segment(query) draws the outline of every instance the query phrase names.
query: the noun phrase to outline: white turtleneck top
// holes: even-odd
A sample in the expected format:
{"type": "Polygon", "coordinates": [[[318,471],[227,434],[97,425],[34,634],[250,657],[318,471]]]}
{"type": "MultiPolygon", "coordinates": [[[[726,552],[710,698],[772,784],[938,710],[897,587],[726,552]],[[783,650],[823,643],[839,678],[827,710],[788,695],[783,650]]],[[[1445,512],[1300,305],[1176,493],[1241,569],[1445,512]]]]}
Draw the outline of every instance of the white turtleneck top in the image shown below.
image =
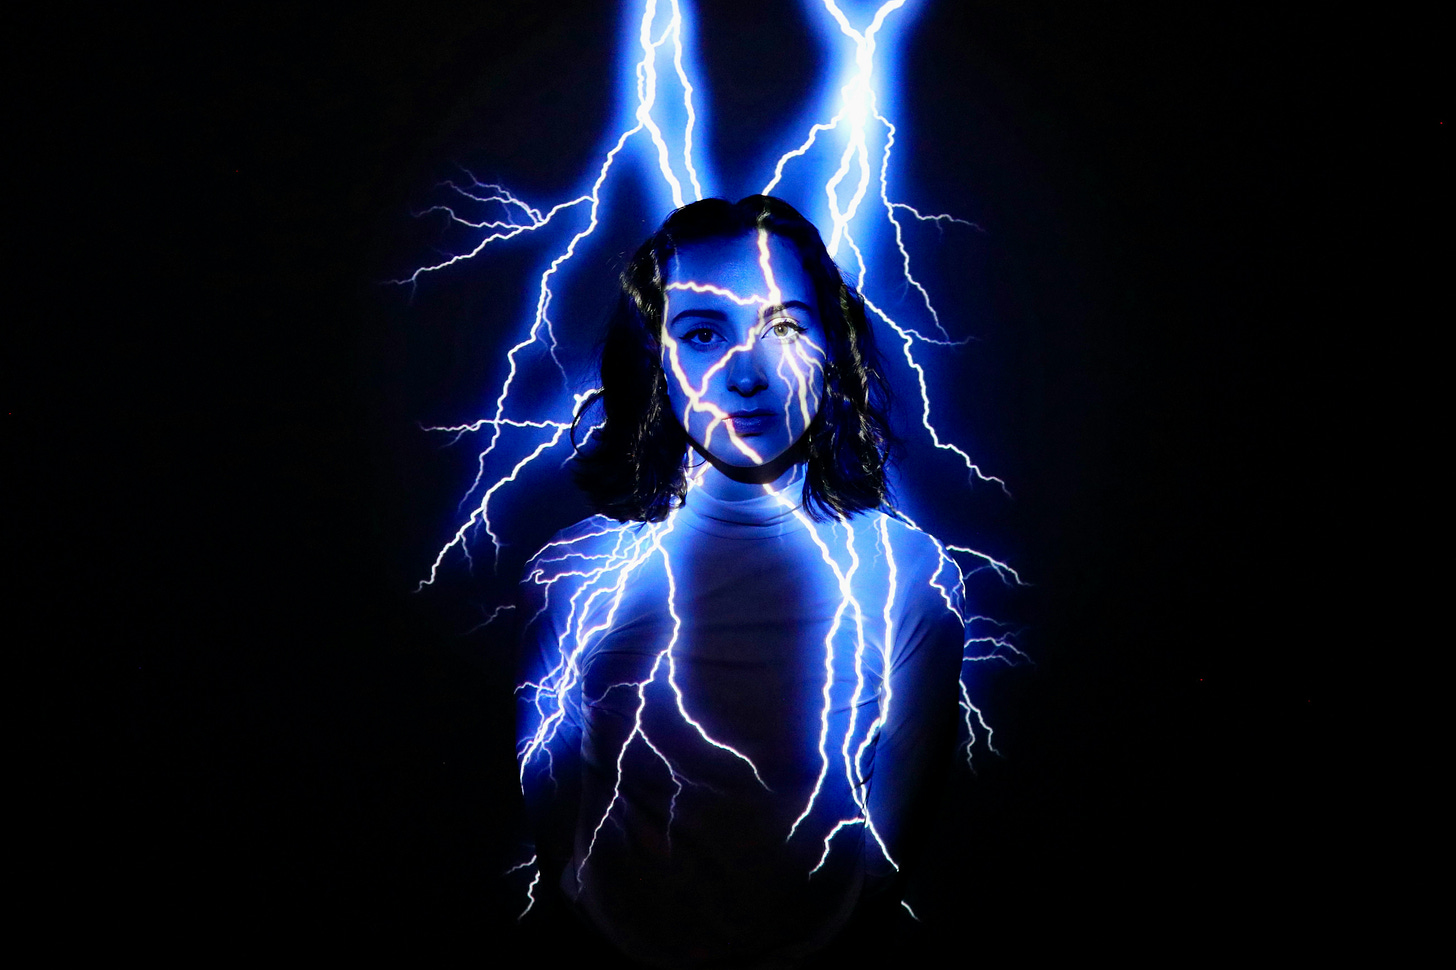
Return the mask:
{"type": "Polygon", "coordinates": [[[625,953],[648,964],[673,967],[750,965],[812,952],[846,922],[866,879],[893,873],[907,813],[929,770],[948,762],[964,642],[959,571],[931,537],[882,512],[821,524],[772,495],[728,503],[697,489],[664,522],[645,524],[590,518],[561,533],[531,561],[524,584],[527,617],[521,753],[527,800],[537,814],[542,856],[563,862],[562,887],[625,953]]]}

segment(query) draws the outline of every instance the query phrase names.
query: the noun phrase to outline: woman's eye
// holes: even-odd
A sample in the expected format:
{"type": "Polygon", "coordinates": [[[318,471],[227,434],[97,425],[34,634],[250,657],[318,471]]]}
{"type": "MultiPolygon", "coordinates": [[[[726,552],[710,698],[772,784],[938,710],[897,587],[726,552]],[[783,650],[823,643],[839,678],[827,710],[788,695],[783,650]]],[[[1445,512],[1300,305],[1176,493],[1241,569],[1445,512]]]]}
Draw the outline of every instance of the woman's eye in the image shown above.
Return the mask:
{"type": "Polygon", "coordinates": [[[783,340],[790,339],[805,331],[805,328],[796,321],[785,317],[770,324],[769,334],[776,338],[783,340]]]}
{"type": "Polygon", "coordinates": [[[711,330],[707,328],[697,328],[684,334],[682,338],[682,342],[690,344],[705,345],[712,343],[716,338],[716,334],[711,330]]]}

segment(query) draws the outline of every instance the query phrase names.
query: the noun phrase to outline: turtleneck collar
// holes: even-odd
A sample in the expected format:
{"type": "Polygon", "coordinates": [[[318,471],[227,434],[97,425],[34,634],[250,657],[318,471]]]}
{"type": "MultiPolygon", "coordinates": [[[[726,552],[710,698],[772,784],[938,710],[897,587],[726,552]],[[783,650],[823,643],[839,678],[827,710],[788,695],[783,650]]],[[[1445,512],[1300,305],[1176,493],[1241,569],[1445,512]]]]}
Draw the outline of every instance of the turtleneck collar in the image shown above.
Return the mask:
{"type": "Polygon", "coordinates": [[[752,498],[731,501],[715,497],[702,488],[690,488],[678,515],[683,523],[696,531],[723,538],[738,539],[757,539],[772,538],[799,531],[806,528],[794,513],[800,511],[802,483],[796,479],[787,492],[781,493],[781,498],[766,493],[752,498]],[[781,499],[788,499],[788,508],[781,499]]]}

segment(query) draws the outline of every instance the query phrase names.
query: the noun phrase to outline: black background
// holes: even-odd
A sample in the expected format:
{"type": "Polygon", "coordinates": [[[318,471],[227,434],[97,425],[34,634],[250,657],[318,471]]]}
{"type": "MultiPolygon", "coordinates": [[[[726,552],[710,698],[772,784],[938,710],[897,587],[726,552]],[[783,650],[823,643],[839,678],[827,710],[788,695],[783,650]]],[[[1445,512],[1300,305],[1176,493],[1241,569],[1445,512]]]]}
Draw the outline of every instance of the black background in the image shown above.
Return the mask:
{"type": "MultiPolygon", "coordinates": [[[[588,946],[515,930],[513,890],[497,878],[515,847],[501,833],[514,813],[508,672],[470,663],[440,619],[410,596],[419,508],[458,487],[396,466],[414,415],[393,412],[397,314],[374,282],[399,266],[393,230],[470,117],[497,118],[473,148],[569,183],[602,126],[571,121],[589,107],[581,78],[609,69],[616,39],[611,5],[502,3],[258,11],[225,3],[170,17],[62,15],[34,28],[18,101],[17,208],[33,213],[34,266],[17,283],[16,373],[9,421],[45,530],[16,502],[25,576],[15,588],[37,615],[26,642],[62,675],[33,721],[42,855],[34,897],[161,952],[229,952],[289,945],[369,954],[388,943],[512,956],[530,942],[588,946]],[[524,101],[548,111],[538,130],[499,121],[524,101]]],[[[920,934],[878,916],[839,959],[953,938],[965,960],[1035,951],[1188,954],[1271,930],[1298,946],[1325,934],[1345,895],[1369,772],[1352,777],[1370,727],[1350,666],[1391,637],[1381,586],[1402,501],[1371,467],[1387,461],[1416,478],[1378,403],[1420,392],[1386,387],[1387,361],[1410,358],[1405,302],[1437,269],[1426,242],[1450,194],[1434,175],[1448,149],[1429,24],[1257,7],[941,2],[920,16],[908,127],[926,148],[921,197],[994,226],[995,318],[1017,334],[999,350],[1014,395],[1001,454],[1015,489],[1035,665],[1000,677],[994,707],[1005,757],[954,783],[941,824],[962,829],[926,869],[938,921],[920,934]]],[[[722,138],[746,137],[761,83],[795,53],[753,25],[772,21],[772,5],[738,5],[741,26],[717,18],[739,89],[719,89],[722,138]]]]}

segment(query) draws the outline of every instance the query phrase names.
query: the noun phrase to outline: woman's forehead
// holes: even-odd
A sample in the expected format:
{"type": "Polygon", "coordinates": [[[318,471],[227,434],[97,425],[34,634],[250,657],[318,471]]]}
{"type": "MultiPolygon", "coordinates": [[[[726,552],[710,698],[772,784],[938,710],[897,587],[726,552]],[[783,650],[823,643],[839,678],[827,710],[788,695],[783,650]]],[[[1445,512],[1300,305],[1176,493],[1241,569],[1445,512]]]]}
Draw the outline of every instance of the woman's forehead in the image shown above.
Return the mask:
{"type": "Polygon", "coordinates": [[[669,298],[677,300],[691,293],[678,288],[684,284],[696,284],[730,291],[738,299],[756,298],[770,301],[770,285],[776,286],[780,294],[771,301],[781,303],[796,301],[814,305],[813,286],[794,245],[767,233],[762,242],[767,251],[767,274],[763,263],[760,239],[756,233],[737,237],[706,240],[683,245],[674,253],[668,267],[667,282],[673,288],[669,298]]]}

